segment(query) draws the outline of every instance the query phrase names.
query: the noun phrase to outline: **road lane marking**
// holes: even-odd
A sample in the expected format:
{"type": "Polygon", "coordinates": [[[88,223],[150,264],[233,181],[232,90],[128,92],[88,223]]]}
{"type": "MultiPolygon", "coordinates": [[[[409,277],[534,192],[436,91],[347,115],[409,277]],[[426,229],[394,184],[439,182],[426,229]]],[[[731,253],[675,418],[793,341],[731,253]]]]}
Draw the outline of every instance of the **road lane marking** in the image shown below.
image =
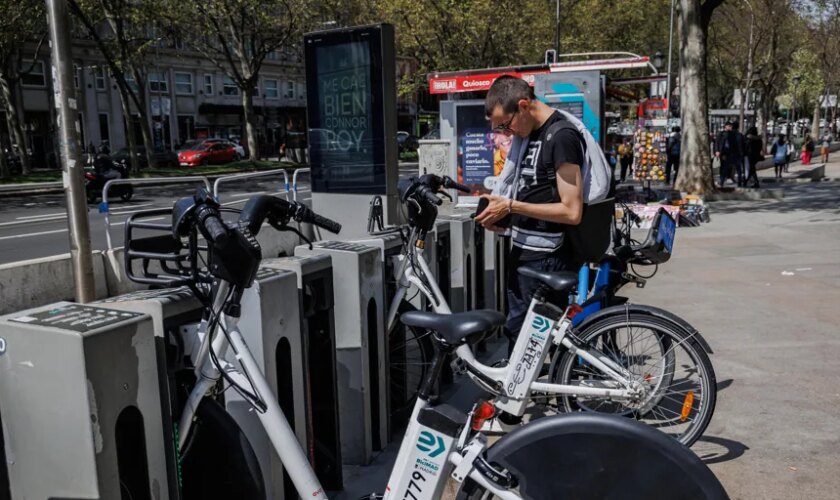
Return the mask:
{"type": "Polygon", "coordinates": [[[0,237],[0,240],[4,240],[22,238],[30,237],[67,232],[69,229],[58,229],[60,230],[55,230],[23,234],[15,235],[0,237]]]}
{"type": "Polygon", "coordinates": [[[17,217],[16,220],[38,219],[41,218],[55,217],[57,216],[66,217],[66,210],[65,212],[50,214],[45,214],[26,216],[17,217]]]}

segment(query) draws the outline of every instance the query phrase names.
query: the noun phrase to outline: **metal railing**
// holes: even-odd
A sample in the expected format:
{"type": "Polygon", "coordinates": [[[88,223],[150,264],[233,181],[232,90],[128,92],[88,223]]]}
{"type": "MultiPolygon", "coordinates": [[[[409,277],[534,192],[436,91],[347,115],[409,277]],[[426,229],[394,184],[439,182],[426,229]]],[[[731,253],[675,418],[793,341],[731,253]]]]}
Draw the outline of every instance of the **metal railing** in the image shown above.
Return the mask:
{"type": "Polygon", "coordinates": [[[106,242],[108,250],[112,250],[113,248],[110,230],[110,212],[108,200],[108,192],[111,186],[116,185],[144,185],[179,184],[195,182],[203,182],[208,191],[211,189],[211,184],[208,178],[204,176],[189,176],[187,177],[164,178],[128,179],[115,179],[107,181],[102,190],[102,203],[100,204],[99,211],[104,214],[106,242]]]}
{"type": "Polygon", "coordinates": [[[260,172],[251,172],[239,174],[234,174],[217,178],[213,185],[213,196],[219,201],[219,188],[221,184],[236,180],[258,177],[262,177],[282,174],[284,181],[284,188],[287,199],[290,190],[289,177],[287,171],[284,169],[277,169],[273,170],[260,172]]]}
{"type": "Polygon", "coordinates": [[[311,168],[300,168],[295,170],[292,179],[292,185],[293,201],[297,201],[297,196],[298,188],[297,179],[299,174],[304,173],[311,174],[311,168]]]}

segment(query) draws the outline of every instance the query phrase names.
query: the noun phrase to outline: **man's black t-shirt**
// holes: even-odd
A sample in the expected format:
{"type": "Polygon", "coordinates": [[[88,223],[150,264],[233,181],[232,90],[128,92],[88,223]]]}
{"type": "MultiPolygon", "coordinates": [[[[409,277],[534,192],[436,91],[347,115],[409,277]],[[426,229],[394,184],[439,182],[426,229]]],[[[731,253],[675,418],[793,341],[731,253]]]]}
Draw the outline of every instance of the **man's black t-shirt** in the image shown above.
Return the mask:
{"type": "MultiPolygon", "coordinates": [[[[560,201],[556,183],[556,168],[565,162],[582,166],[584,161],[584,145],[582,136],[573,126],[551,127],[555,122],[566,120],[556,111],[541,127],[533,131],[529,137],[528,149],[520,166],[519,180],[515,196],[516,200],[531,203],[555,203],[560,201]]],[[[533,260],[557,255],[563,247],[563,239],[564,225],[522,216],[514,216],[512,220],[512,231],[513,247],[511,257],[520,260],[533,260]]]]}

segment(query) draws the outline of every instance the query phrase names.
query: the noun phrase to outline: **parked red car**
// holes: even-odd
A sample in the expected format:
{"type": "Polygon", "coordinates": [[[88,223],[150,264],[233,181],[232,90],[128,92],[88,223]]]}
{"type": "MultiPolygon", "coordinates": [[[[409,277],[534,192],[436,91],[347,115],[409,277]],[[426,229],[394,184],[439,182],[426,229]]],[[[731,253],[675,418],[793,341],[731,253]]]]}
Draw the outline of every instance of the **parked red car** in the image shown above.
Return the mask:
{"type": "Polygon", "coordinates": [[[178,161],[181,166],[185,166],[192,167],[200,165],[221,164],[228,163],[235,160],[237,155],[235,149],[231,143],[202,143],[191,149],[180,152],[178,156],[178,161]]]}

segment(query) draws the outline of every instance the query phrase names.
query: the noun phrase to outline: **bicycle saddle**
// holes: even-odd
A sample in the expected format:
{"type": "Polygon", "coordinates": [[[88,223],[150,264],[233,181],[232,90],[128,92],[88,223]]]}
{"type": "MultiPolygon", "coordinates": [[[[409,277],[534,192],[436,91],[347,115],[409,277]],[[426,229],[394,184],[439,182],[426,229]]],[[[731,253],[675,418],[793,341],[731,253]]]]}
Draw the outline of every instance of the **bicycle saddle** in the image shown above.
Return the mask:
{"type": "Polygon", "coordinates": [[[505,323],[505,315],[493,310],[478,310],[451,314],[441,314],[423,311],[410,311],[401,315],[400,319],[402,323],[408,326],[428,329],[437,332],[449,345],[459,345],[463,343],[471,344],[479,341],[485,333],[505,323]]]}
{"type": "Polygon", "coordinates": [[[578,284],[578,277],[576,273],[566,271],[552,272],[541,271],[526,267],[521,267],[517,269],[521,275],[535,279],[556,291],[563,291],[573,287],[578,284]]]}

